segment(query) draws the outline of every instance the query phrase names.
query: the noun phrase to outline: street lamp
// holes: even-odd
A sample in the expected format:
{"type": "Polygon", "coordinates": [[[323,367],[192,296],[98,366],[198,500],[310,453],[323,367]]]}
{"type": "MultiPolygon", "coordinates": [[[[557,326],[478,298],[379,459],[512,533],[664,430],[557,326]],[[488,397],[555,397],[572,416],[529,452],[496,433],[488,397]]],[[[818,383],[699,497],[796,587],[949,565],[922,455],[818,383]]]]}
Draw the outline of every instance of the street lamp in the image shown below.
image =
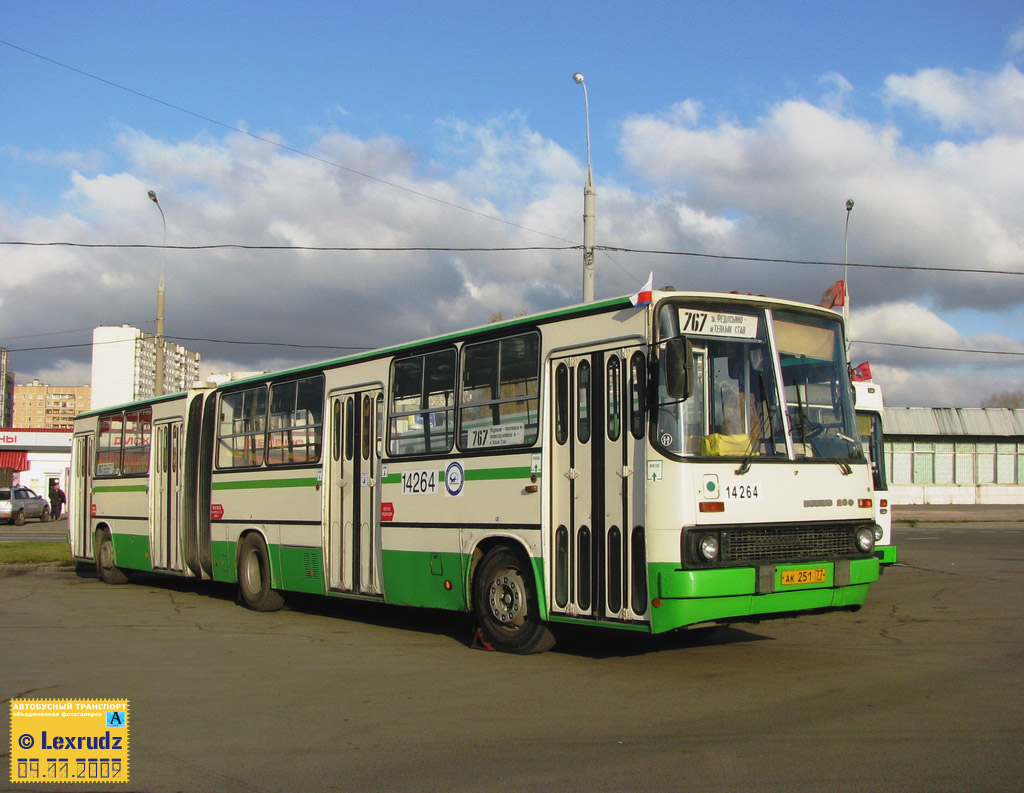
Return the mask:
{"type": "Polygon", "coordinates": [[[850,346],[848,325],[849,317],[849,307],[850,297],[848,275],[848,236],[850,215],[854,205],[854,199],[848,199],[846,202],[846,219],[844,237],[844,296],[843,307],[844,321],[847,326],[847,352],[850,346]]]}
{"type": "Polygon", "coordinates": [[[584,191],[584,240],[583,244],[584,264],[582,293],[584,302],[594,302],[595,256],[594,252],[596,191],[594,187],[592,175],[590,145],[589,102],[586,84],[582,73],[574,73],[573,80],[583,87],[586,119],[587,173],[584,191]]]}
{"type": "Polygon", "coordinates": [[[165,269],[167,233],[165,216],[154,191],[149,189],[148,195],[160,212],[163,228],[163,240],[161,262],[161,272],[158,286],[157,297],[156,326],[156,351],[154,395],[161,396],[164,392],[164,318],[165,296],[165,269]]]}

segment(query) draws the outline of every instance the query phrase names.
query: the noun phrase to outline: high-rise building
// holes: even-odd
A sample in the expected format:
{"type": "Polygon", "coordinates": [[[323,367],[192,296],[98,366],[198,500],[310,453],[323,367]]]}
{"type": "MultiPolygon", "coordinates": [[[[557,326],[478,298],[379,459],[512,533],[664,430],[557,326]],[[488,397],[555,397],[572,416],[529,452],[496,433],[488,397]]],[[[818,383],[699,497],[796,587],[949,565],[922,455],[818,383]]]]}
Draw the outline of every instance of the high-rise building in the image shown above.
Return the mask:
{"type": "Polygon", "coordinates": [[[74,417],[90,408],[90,389],[89,385],[75,386],[53,386],[42,383],[37,379],[29,383],[14,386],[14,405],[12,427],[24,429],[73,429],[74,417]]]}
{"type": "Polygon", "coordinates": [[[15,374],[9,367],[9,351],[5,348],[0,348],[0,426],[11,427],[13,419],[15,374]]]}
{"type": "MultiPolygon", "coordinates": [[[[157,338],[129,325],[96,327],[93,331],[92,362],[92,409],[101,408],[155,396],[156,348],[157,338]]],[[[199,377],[200,354],[164,340],[164,393],[169,394],[188,390],[199,377]]]]}

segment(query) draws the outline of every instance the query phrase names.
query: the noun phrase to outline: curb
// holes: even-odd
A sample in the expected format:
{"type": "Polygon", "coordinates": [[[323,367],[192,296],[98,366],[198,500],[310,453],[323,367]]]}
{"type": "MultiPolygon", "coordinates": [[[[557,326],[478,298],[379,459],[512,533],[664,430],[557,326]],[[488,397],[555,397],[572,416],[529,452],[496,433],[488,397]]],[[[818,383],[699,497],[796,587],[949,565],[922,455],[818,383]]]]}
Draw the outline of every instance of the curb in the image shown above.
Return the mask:
{"type": "Polygon", "coordinates": [[[24,564],[0,564],[0,576],[11,575],[40,574],[63,573],[76,573],[78,568],[77,565],[60,565],[52,563],[26,563],[24,564]]]}

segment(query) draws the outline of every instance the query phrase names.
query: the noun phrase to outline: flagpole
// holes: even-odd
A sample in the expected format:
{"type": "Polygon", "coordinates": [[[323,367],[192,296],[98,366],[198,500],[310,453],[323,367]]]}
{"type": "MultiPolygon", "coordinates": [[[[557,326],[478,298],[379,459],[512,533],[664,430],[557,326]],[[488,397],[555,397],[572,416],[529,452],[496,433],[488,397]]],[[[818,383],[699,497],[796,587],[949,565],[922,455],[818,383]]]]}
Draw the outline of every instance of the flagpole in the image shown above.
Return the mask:
{"type": "Polygon", "coordinates": [[[848,199],[846,203],[846,220],[844,238],[844,296],[843,307],[844,323],[846,326],[846,342],[847,354],[849,352],[851,344],[849,336],[849,313],[850,293],[848,275],[848,236],[850,215],[854,205],[854,199],[848,199]]]}

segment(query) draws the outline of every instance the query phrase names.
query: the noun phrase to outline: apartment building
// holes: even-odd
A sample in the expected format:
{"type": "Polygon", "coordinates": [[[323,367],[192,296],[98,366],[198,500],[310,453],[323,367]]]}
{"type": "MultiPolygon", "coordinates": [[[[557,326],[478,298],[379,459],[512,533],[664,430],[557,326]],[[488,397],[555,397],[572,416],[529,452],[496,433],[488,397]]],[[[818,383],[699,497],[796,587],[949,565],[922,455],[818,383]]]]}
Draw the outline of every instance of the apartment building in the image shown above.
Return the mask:
{"type": "MultiPolygon", "coordinates": [[[[91,406],[96,409],[155,396],[156,366],[156,337],[128,325],[95,327],[93,331],[91,382],[92,387],[91,406]]],[[[199,377],[200,354],[164,340],[164,393],[174,393],[188,390],[199,377]]]]}
{"type": "Polygon", "coordinates": [[[91,390],[89,385],[71,386],[52,386],[35,379],[29,383],[15,386],[13,392],[13,418],[10,426],[25,429],[73,429],[74,416],[89,409],[91,404],[91,390]]]}

